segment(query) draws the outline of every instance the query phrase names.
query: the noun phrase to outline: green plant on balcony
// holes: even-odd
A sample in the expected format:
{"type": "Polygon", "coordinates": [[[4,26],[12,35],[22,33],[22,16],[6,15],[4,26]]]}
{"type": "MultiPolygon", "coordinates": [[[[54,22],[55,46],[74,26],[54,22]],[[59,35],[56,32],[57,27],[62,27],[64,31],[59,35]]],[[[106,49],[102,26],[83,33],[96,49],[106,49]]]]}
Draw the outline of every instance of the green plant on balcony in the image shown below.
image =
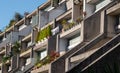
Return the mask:
{"type": "Polygon", "coordinates": [[[61,25],[62,23],[63,29],[61,30],[66,31],[68,28],[69,30],[68,22],[66,20],[62,20],[61,25]]]}
{"type": "Polygon", "coordinates": [[[42,66],[50,63],[56,59],[60,56],[58,52],[52,51],[50,55],[47,55],[44,59],[40,60],[39,61],[39,56],[38,59],[34,68],[33,69],[39,68],[42,67],[42,66]]]}
{"type": "Polygon", "coordinates": [[[68,22],[65,20],[64,19],[61,23],[63,27],[63,29],[61,30],[65,31],[73,27],[74,25],[75,27],[75,22],[74,21],[70,22],[68,22]]]}
{"type": "Polygon", "coordinates": [[[3,56],[2,61],[4,65],[7,61],[8,60],[10,60],[11,56],[3,56]]]}
{"type": "Polygon", "coordinates": [[[20,53],[20,48],[19,50],[20,46],[20,43],[19,42],[15,42],[13,48],[12,46],[12,50],[13,54],[17,54],[20,53]]]}
{"type": "Polygon", "coordinates": [[[49,24],[49,26],[45,28],[39,32],[38,31],[38,35],[36,41],[36,42],[44,40],[44,38],[48,38],[52,35],[51,30],[51,26],[49,24]]]}
{"type": "Polygon", "coordinates": [[[76,19],[76,23],[79,24],[83,19],[83,17],[81,16],[76,19]]]}
{"type": "Polygon", "coordinates": [[[75,22],[70,22],[69,24],[69,28],[73,28],[71,27],[75,26],[75,22]]]}

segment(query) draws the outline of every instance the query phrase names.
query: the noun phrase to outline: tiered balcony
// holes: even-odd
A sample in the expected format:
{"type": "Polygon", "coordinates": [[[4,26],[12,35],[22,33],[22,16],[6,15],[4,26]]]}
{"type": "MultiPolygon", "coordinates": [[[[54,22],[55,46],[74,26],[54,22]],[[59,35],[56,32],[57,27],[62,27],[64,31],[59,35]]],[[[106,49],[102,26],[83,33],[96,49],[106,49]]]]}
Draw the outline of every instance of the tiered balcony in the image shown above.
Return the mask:
{"type": "Polygon", "coordinates": [[[52,22],[52,21],[60,16],[66,12],[68,11],[66,10],[71,8],[66,8],[66,4],[69,2],[65,3],[67,2],[61,2],[63,3],[59,3],[61,4],[56,7],[52,7],[50,4],[43,8],[42,9],[40,12],[40,24],[39,22],[40,28],[44,27],[47,23],[52,22]],[[48,19],[48,17],[49,17],[49,18],[48,19]]]}
{"type": "Polygon", "coordinates": [[[39,31],[36,39],[36,44],[34,50],[36,50],[40,48],[40,47],[47,46],[48,40],[50,38],[51,34],[51,25],[48,25],[48,26],[40,30],[42,31],[39,31]]]}
{"type": "Polygon", "coordinates": [[[11,32],[6,36],[7,37],[2,39],[4,39],[0,44],[0,48],[5,47],[7,43],[13,43],[18,40],[18,32],[11,32]]]}
{"type": "Polygon", "coordinates": [[[64,37],[65,38],[69,37],[79,32],[80,32],[81,27],[82,23],[82,22],[75,24],[77,23],[72,22],[71,23],[65,24],[63,24],[62,34],[61,32],[60,37],[60,38],[64,37]]]}
{"type": "Polygon", "coordinates": [[[112,15],[119,15],[120,13],[120,3],[117,4],[113,6],[107,10],[107,14],[112,15]]]}
{"type": "Polygon", "coordinates": [[[25,57],[30,55],[31,49],[32,48],[28,48],[26,49],[22,49],[21,52],[20,57],[25,57]]]}
{"type": "Polygon", "coordinates": [[[50,69],[50,64],[46,64],[48,65],[45,65],[37,69],[31,71],[31,73],[38,73],[43,72],[48,73],[49,67],[50,69]]]}
{"type": "Polygon", "coordinates": [[[0,51],[0,55],[5,54],[5,48],[1,48],[0,51]]]}
{"type": "Polygon", "coordinates": [[[53,51],[52,53],[51,51],[51,54],[46,56],[46,57],[39,61],[37,61],[36,65],[34,67],[31,72],[32,73],[42,73],[40,72],[48,73],[48,72],[50,68],[50,63],[57,59],[59,57],[59,53],[53,51]]]}
{"type": "Polygon", "coordinates": [[[33,28],[32,28],[32,25],[27,26],[27,25],[23,25],[23,27],[21,26],[21,28],[20,29],[23,29],[19,31],[19,34],[20,36],[27,36],[32,33],[31,32],[33,28]],[[24,27],[24,28],[23,28],[24,27]]]}
{"type": "Polygon", "coordinates": [[[83,38],[83,31],[82,33],[83,29],[83,21],[81,20],[83,20],[82,16],[76,19],[76,21],[71,21],[73,20],[69,18],[72,16],[68,15],[67,14],[67,19],[65,16],[65,18],[63,18],[67,20],[62,20],[61,22],[62,28],[62,30],[60,34],[59,44],[60,46],[59,45],[60,50],[60,54],[62,55],[67,51],[73,48],[78,45],[78,44],[82,42],[83,38]]]}

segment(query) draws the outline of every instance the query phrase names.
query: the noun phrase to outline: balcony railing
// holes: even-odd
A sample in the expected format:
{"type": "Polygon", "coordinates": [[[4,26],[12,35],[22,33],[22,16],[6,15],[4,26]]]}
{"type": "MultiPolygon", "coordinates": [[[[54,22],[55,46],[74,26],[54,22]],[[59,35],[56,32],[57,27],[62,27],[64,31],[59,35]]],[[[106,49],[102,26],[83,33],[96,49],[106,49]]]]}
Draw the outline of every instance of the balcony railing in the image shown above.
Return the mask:
{"type": "Polygon", "coordinates": [[[42,68],[37,68],[32,70],[31,73],[37,73],[41,72],[48,71],[50,67],[50,64],[48,64],[41,67],[42,68]]]}
{"type": "Polygon", "coordinates": [[[18,32],[12,32],[10,33],[6,36],[6,37],[0,44],[0,48],[4,47],[4,45],[5,47],[7,43],[13,43],[17,41],[18,39],[18,32]]]}
{"type": "Polygon", "coordinates": [[[62,32],[66,31],[80,24],[83,19],[83,17],[80,17],[76,19],[76,21],[69,22],[66,20],[62,20],[62,22],[61,22],[63,29],[62,27],[62,32]]]}
{"type": "Polygon", "coordinates": [[[28,25],[30,26],[27,26],[21,30],[19,31],[19,35],[24,36],[26,36],[30,34],[32,30],[32,25],[28,25]]]}
{"type": "Polygon", "coordinates": [[[20,57],[24,57],[29,55],[31,51],[31,49],[29,48],[27,49],[21,50],[20,55],[20,57]]]}
{"type": "Polygon", "coordinates": [[[39,61],[39,59],[36,63],[36,64],[33,69],[32,72],[33,73],[37,71],[37,72],[41,72],[44,71],[49,70],[50,66],[49,68],[50,63],[57,59],[60,55],[58,55],[60,54],[54,51],[52,52],[51,53],[51,54],[46,56],[46,57],[39,61]]]}

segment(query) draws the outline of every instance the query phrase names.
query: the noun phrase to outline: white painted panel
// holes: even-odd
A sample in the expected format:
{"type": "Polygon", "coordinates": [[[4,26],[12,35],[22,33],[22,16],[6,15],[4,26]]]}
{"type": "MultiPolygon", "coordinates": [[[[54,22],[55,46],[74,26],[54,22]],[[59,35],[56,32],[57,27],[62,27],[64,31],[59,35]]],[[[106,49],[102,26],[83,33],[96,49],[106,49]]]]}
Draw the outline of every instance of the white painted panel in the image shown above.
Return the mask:
{"type": "Polygon", "coordinates": [[[69,43],[68,49],[71,49],[80,43],[80,36],[76,37],[70,40],[69,43]]]}
{"type": "Polygon", "coordinates": [[[27,58],[26,60],[26,64],[24,65],[29,65],[31,62],[31,58],[27,58]]]}
{"type": "Polygon", "coordinates": [[[42,51],[40,55],[41,56],[40,60],[41,60],[47,56],[47,50],[43,51],[42,51]]]}

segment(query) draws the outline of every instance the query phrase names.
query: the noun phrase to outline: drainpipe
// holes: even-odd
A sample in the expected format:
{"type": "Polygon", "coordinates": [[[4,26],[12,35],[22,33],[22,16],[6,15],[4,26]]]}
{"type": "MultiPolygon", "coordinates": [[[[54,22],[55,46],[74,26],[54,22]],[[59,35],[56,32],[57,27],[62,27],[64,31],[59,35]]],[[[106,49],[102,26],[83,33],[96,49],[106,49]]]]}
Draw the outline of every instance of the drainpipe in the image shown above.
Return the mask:
{"type": "MultiPolygon", "coordinates": [[[[86,0],[83,0],[83,12],[86,12],[86,0]]],[[[85,15],[83,15],[83,18],[85,18],[85,15]]]]}

